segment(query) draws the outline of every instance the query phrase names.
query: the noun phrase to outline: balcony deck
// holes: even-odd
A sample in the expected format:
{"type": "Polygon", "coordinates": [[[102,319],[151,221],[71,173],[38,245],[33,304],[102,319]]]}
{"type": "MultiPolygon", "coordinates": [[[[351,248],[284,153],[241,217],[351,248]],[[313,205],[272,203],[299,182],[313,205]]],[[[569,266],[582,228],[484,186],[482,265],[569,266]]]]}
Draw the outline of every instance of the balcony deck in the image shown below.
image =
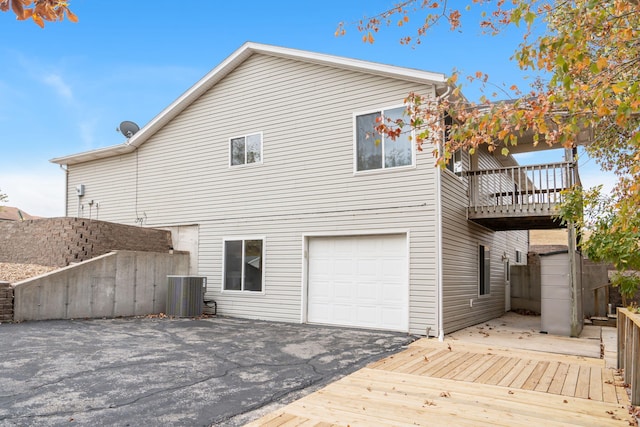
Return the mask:
{"type": "Polygon", "coordinates": [[[536,229],[552,229],[564,227],[556,216],[556,206],[564,200],[563,191],[572,187],[578,180],[574,162],[561,162],[552,164],[520,166],[465,172],[469,185],[469,205],[467,211],[469,220],[496,231],[536,229]]]}

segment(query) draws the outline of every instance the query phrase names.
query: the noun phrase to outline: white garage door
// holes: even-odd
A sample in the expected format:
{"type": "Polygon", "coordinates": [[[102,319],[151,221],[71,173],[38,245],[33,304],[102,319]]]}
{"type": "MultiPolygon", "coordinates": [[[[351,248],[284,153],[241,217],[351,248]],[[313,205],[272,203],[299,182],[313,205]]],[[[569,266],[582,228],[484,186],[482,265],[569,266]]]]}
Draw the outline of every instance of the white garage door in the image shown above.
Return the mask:
{"type": "Polygon", "coordinates": [[[385,235],[381,236],[363,236],[311,238],[309,242],[308,295],[308,305],[307,322],[336,325],[403,331],[408,331],[408,277],[407,244],[405,235],[385,235]]]}

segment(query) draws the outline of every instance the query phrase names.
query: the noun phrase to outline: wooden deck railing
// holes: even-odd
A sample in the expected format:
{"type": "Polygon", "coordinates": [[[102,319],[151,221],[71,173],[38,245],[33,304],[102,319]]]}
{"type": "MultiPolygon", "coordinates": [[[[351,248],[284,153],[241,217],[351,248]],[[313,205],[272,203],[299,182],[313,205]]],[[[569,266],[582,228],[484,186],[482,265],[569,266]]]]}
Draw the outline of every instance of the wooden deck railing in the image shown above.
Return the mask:
{"type": "Polygon", "coordinates": [[[465,172],[469,185],[469,208],[478,212],[489,210],[495,211],[507,206],[521,211],[534,210],[543,207],[548,209],[563,200],[562,191],[571,187],[576,183],[577,175],[574,162],[561,162],[541,165],[530,165],[465,172]]]}
{"type": "Polygon", "coordinates": [[[631,393],[631,405],[640,405],[640,314],[631,312],[623,308],[618,308],[617,315],[618,363],[618,368],[624,370],[624,382],[630,385],[631,393]]]}

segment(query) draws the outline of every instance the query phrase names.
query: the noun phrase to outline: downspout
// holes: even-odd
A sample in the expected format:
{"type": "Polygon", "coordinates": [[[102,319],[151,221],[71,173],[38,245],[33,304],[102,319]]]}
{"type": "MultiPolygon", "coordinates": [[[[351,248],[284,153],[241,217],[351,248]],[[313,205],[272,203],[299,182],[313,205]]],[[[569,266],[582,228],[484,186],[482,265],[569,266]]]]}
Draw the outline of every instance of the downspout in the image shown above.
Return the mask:
{"type": "Polygon", "coordinates": [[[65,172],[65,191],[64,201],[65,205],[64,210],[64,216],[68,218],[68,180],[69,175],[68,166],[67,168],[63,167],[66,165],[60,164],[60,168],[65,172]]]}
{"type": "MultiPolygon", "coordinates": [[[[439,166],[436,171],[436,219],[437,223],[436,228],[437,250],[437,276],[438,312],[438,340],[442,342],[444,339],[443,302],[443,265],[442,246],[443,242],[442,237],[442,208],[441,185],[441,172],[439,166]]],[[[447,89],[444,94],[436,98],[436,102],[439,103],[441,99],[443,99],[449,96],[451,92],[451,86],[447,84],[447,89]]],[[[443,129],[441,137],[441,146],[445,145],[444,144],[445,133],[443,129]]]]}

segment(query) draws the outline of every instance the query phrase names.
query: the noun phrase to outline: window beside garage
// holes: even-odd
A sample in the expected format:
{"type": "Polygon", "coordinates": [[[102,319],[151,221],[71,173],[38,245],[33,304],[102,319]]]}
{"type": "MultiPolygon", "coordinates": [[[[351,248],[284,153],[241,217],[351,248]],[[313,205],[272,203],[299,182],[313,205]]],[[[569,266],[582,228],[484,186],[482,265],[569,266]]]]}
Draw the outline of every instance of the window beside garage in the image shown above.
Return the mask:
{"type": "Polygon", "coordinates": [[[490,250],[489,246],[479,245],[478,256],[479,269],[478,292],[480,296],[490,294],[490,250]]]}
{"type": "Polygon", "coordinates": [[[263,292],[264,260],[263,254],[264,248],[264,242],[262,239],[248,240],[234,240],[230,239],[224,241],[224,269],[223,290],[228,291],[236,291],[259,292],[263,292]]]}

